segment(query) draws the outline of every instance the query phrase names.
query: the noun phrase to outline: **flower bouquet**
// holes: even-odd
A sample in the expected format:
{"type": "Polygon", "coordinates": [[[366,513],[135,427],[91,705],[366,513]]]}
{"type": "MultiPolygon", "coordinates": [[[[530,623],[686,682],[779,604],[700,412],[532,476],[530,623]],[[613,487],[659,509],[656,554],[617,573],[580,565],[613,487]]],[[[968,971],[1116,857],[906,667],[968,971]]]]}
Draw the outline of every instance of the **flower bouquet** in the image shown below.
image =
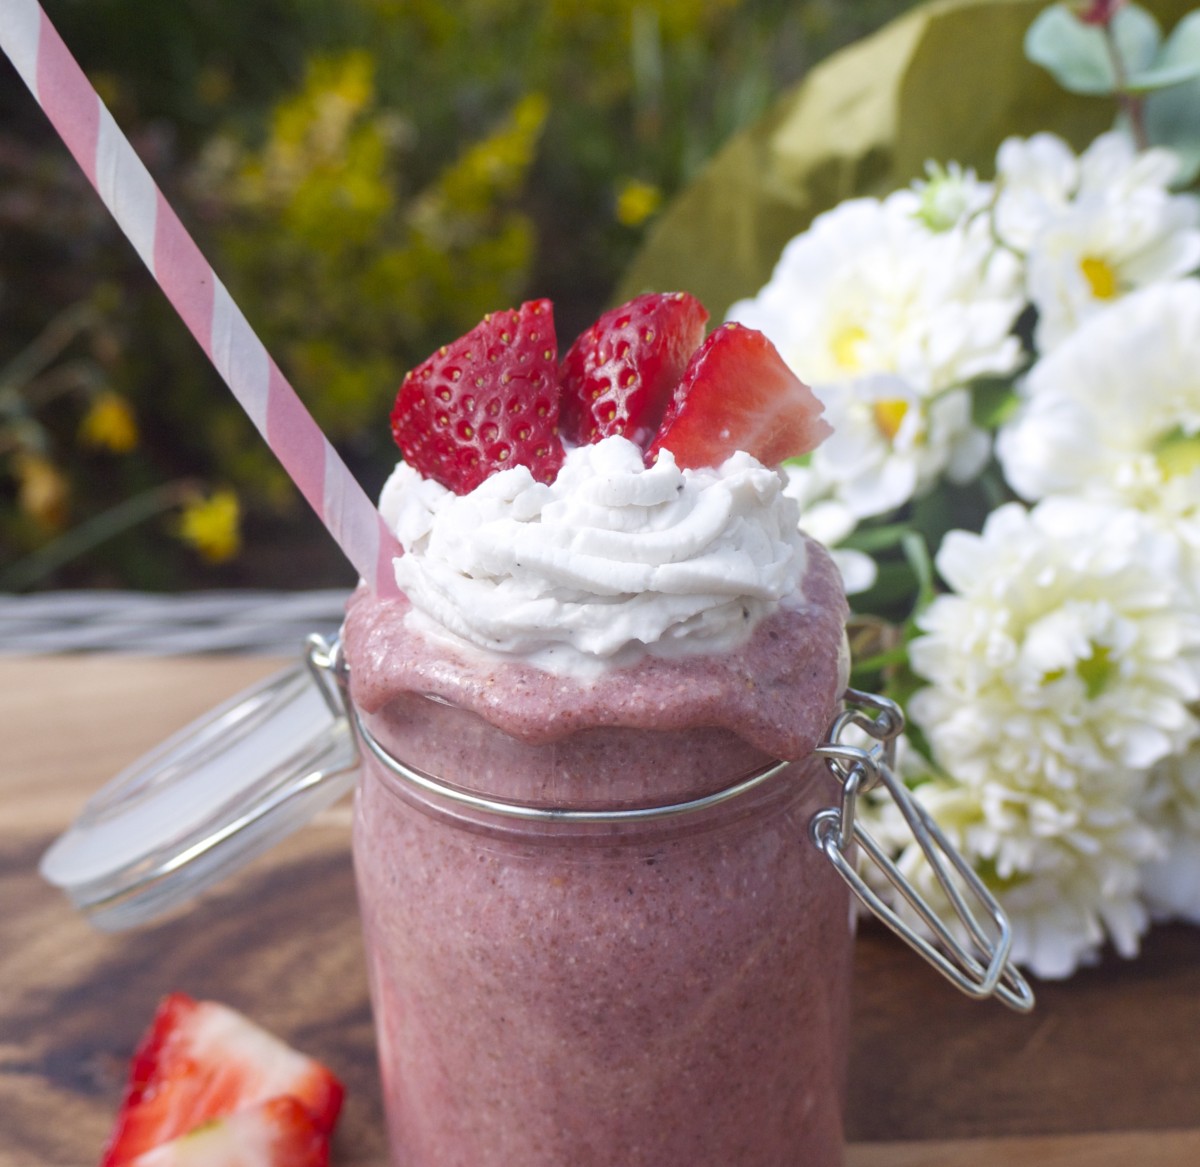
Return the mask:
{"type": "MultiPolygon", "coordinates": [[[[1062,977],[1097,958],[1106,943],[1130,957],[1153,918],[1200,919],[1200,277],[1200,198],[1190,190],[1200,169],[1200,15],[1157,4],[1171,31],[1148,9],[1111,0],[1075,5],[962,0],[926,6],[812,76],[768,121],[731,145],[663,221],[626,283],[710,287],[723,273],[689,256],[686,239],[719,230],[730,243],[724,277],[728,317],[763,330],[824,402],[835,436],[786,471],[807,531],[833,548],[852,598],[855,684],[880,689],[903,705],[911,728],[901,751],[902,773],[1013,919],[1015,959],[1040,977],[1062,977]],[[910,173],[920,137],[905,114],[920,109],[940,150],[920,175],[910,173]],[[980,113],[968,133],[962,109],[980,113]],[[957,84],[940,85],[942,61],[957,84]]],[[[897,813],[880,802],[869,827],[928,898],[939,889],[897,813]]]]}

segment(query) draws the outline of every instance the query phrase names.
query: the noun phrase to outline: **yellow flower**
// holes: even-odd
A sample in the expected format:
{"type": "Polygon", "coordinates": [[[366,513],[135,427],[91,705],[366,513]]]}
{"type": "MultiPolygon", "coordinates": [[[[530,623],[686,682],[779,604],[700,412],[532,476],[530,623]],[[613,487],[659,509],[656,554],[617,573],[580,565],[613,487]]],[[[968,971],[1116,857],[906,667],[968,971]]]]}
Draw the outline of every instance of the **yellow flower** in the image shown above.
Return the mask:
{"type": "Polygon", "coordinates": [[[81,423],[79,433],[80,438],[85,444],[120,454],[130,452],[137,444],[139,435],[137,424],[128,400],[120,394],[110,391],[103,391],[96,396],[81,423]]]}
{"type": "Polygon", "coordinates": [[[61,527],[66,520],[69,486],[67,479],[53,462],[41,454],[26,450],[13,455],[13,469],[18,482],[18,502],[20,509],[45,528],[55,529],[61,527]]]}
{"type": "Polygon", "coordinates": [[[550,100],[541,92],[532,92],[521,98],[498,129],[489,136],[470,145],[452,165],[440,175],[434,187],[427,191],[417,209],[418,221],[447,213],[471,216],[485,215],[501,196],[513,194],[518,190],[534,160],[539,140],[550,110],[550,100]]]}
{"type": "Polygon", "coordinates": [[[655,185],[636,179],[626,179],[617,190],[616,217],[621,224],[630,227],[640,226],[659,210],[662,200],[662,190],[655,185]]]}
{"type": "Polygon", "coordinates": [[[214,564],[224,562],[235,556],[240,549],[240,508],[237,496],[231,489],[216,490],[209,498],[198,498],[185,504],[180,518],[179,537],[191,546],[207,561],[214,564]]]}

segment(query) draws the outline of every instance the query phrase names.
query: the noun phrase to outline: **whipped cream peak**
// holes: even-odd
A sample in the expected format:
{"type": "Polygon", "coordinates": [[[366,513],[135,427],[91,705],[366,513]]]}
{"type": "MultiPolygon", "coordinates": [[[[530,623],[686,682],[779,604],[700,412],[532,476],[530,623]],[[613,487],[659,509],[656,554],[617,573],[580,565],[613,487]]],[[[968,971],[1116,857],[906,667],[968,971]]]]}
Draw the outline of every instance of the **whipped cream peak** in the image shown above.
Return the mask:
{"type": "Polygon", "coordinates": [[[407,552],[395,561],[396,580],[413,605],[409,617],[426,632],[524,659],[549,670],[577,673],[628,663],[648,652],[658,655],[724,652],[744,642],[760,618],[798,591],[806,566],[805,538],[798,530],[799,506],[784,494],[782,477],[747,454],[737,452],[716,469],[679,469],[668,450],[646,468],[640,446],[616,436],[570,450],[555,481],[543,485],[520,465],[493,475],[468,494],[456,495],[401,463],[383,488],[380,509],[407,552]]]}

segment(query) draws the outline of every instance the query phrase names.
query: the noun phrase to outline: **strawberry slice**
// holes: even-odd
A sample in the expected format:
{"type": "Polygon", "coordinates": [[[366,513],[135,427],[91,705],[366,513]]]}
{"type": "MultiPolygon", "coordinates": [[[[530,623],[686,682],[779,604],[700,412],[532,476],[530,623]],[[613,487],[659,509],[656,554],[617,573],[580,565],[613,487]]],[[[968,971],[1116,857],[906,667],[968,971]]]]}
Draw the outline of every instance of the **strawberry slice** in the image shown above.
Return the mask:
{"type": "Polygon", "coordinates": [[[708,313],[700,302],[688,293],[646,294],[605,313],[576,339],[559,366],[562,389],[562,431],[567,439],[577,444],[590,444],[617,433],[645,447],[658,426],[691,355],[703,340],[708,313]]]}
{"type": "Polygon", "coordinates": [[[713,332],[691,358],[660,427],[647,451],[647,462],[652,464],[661,449],[670,449],[681,468],[716,467],[737,450],[746,451],[768,467],[809,452],[833,431],[821,417],[823,406],[804,383],[798,379],[763,333],[736,323],[727,323],[713,332]]]}
{"type": "Polygon", "coordinates": [[[559,402],[556,338],[551,301],[542,299],[525,303],[518,309],[492,313],[467,334],[433,354],[404,377],[391,416],[392,433],[406,461],[427,478],[433,478],[454,493],[466,494],[496,471],[517,465],[527,466],[538,481],[551,482],[561,466],[564,451],[558,434],[559,402]]]}
{"type": "Polygon", "coordinates": [[[221,1118],[279,1095],[291,1095],[309,1112],[318,1131],[329,1132],[336,1121],[344,1093],[342,1085],[325,1066],[301,1054],[227,1006],[177,993],[164,998],[148,1031],[133,1058],[127,1090],[100,1167],[113,1167],[128,1163],[151,1148],[183,1135],[210,1119],[221,1118]]]}
{"type": "Polygon", "coordinates": [[[129,1167],[327,1167],[329,1160],[329,1142],[327,1134],[319,1129],[307,1108],[293,1096],[287,1095],[273,1098],[226,1116],[210,1120],[191,1131],[145,1152],[129,1162],[129,1167]]]}

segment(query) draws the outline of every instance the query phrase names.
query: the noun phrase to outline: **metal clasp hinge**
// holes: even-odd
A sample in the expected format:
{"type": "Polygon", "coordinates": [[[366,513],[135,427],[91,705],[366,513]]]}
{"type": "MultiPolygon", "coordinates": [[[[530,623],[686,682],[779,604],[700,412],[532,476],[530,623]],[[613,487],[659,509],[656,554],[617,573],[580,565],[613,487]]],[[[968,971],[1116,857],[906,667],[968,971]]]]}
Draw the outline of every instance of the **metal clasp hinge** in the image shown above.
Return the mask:
{"type": "Polygon", "coordinates": [[[318,634],[311,634],[306,638],[304,661],[313,682],[320,693],[335,720],[341,718],[352,724],[348,691],[348,673],[338,637],[328,640],[318,634]]]}
{"type": "Polygon", "coordinates": [[[815,749],[842,786],[842,805],[818,811],[810,825],[812,839],[860,900],[880,920],[964,993],[978,1000],[994,996],[1015,1011],[1028,1012],[1035,1002],[1031,988],[1011,962],[1012,930],[1006,914],[980,879],[895,772],[895,745],[904,727],[903,713],[893,701],[849,688],[844,696],[848,707],[833,723],[827,741],[815,749]],[[882,783],[901,812],[966,935],[967,944],[957,937],[868,832],[856,812],[858,798],[882,783]],[[868,884],[849,857],[855,844],[915,912],[934,942],[904,921],[868,884]],[[864,749],[843,739],[852,726],[864,732],[873,744],[864,749]]]}

